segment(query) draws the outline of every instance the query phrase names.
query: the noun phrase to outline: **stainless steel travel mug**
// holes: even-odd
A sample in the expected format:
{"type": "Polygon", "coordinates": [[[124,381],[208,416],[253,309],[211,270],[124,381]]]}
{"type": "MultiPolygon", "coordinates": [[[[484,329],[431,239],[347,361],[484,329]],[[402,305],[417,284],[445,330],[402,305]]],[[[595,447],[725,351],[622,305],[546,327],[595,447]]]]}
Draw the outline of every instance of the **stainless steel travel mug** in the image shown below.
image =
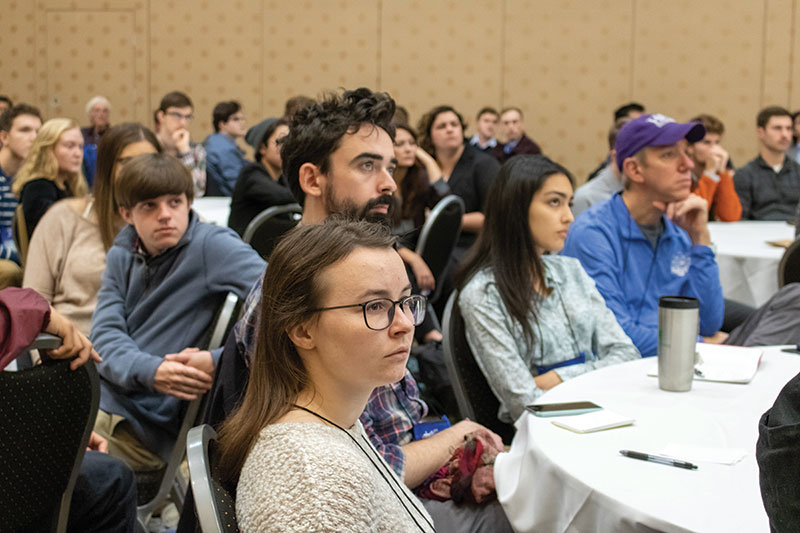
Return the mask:
{"type": "Polygon", "coordinates": [[[667,296],[659,298],[658,324],[658,375],[659,387],[663,390],[677,392],[685,392],[691,389],[694,373],[696,345],[699,328],[699,302],[696,298],[679,296],[667,296]]]}

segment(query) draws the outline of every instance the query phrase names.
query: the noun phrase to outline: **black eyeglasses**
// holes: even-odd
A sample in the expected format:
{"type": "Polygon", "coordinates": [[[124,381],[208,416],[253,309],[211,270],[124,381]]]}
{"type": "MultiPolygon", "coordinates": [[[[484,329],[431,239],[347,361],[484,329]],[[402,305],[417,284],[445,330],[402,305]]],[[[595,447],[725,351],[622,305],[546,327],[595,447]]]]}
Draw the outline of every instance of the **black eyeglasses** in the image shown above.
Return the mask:
{"type": "Polygon", "coordinates": [[[396,306],[399,305],[404,314],[417,326],[421,324],[425,317],[426,312],[427,298],[421,295],[410,295],[395,301],[388,298],[376,298],[363,303],[312,309],[313,312],[357,307],[361,306],[366,326],[372,330],[379,331],[388,328],[394,320],[396,306]]]}

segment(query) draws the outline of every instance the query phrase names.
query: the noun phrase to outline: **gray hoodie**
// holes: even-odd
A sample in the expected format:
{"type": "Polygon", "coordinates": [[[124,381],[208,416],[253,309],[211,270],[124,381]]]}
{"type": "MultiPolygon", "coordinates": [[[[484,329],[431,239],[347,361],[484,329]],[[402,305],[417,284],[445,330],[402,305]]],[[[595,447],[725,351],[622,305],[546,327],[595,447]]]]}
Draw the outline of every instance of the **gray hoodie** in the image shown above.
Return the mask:
{"type": "MultiPolygon", "coordinates": [[[[178,244],[155,257],[147,257],[139,251],[137,235],[134,226],[127,226],[121,231],[107,255],[106,266],[91,329],[91,340],[104,361],[97,366],[102,379],[100,409],[106,412],[123,416],[130,422],[137,436],[146,447],[166,461],[177,435],[183,401],[154,390],[155,372],[167,353],[176,353],[187,347],[199,347],[225,294],[232,290],[243,299],[256,279],[263,274],[266,264],[257,253],[231,230],[200,222],[191,210],[188,228],[178,244]]],[[[215,363],[220,353],[214,353],[215,363]]]]}

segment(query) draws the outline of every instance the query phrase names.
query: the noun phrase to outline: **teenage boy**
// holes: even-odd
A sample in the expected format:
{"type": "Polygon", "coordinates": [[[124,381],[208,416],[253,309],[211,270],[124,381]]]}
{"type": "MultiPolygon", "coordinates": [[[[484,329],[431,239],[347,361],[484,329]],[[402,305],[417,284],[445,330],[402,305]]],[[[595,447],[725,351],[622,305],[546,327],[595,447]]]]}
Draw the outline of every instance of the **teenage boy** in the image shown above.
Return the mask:
{"type": "Polygon", "coordinates": [[[163,97],[158,108],[154,114],[156,134],[163,149],[166,153],[179,159],[190,172],[194,183],[194,196],[199,197],[204,195],[206,188],[206,151],[202,145],[192,142],[188,128],[194,118],[194,110],[192,101],[186,94],[178,91],[173,91],[163,97]]]}
{"type": "Polygon", "coordinates": [[[137,471],[157,470],[163,467],[177,435],[183,400],[191,400],[209,390],[219,354],[198,349],[225,294],[232,290],[242,297],[263,272],[265,264],[255,251],[228,229],[200,222],[191,208],[194,189],[191,177],[179,160],[166,154],[149,154],[138,157],[127,163],[116,184],[115,197],[123,220],[129,224],[120,233],[109,251],[91,331],[91,339],[104,361],[98,367],[102,380],[101,402],[95,429],[109,441],[109,452],[121,458],[137,471]]]}
{"type": "Polygon", "coordinates": [[[231,196],[240,172],[245,163],[243,150],[236,143],[237,139],[243,138],[247,130],[245,118],[240,104],[235,101],[225,101],[217,104],[214,109],[212,117],[215,133],[208,136],[203,143],[207,154],[207,196],[231,196]]]}
{"type": "Polygon", "coordinates": [[[704,126],[706,133],[704,138],[697,142],[689,145],[688,152],[694,164],[694,168],[692,172],[692,192],[703,198],[708,202],[711,219],[727,222],[732,222],[740,220],[742,210],[740,201],[735,189],[732,169],[728,168],[729,156],[727,151],[722,147],[721,142],[724,131],[724,124],[714,116],[706,114],[702,114],[689,121],[700,123],[704,126]]]}

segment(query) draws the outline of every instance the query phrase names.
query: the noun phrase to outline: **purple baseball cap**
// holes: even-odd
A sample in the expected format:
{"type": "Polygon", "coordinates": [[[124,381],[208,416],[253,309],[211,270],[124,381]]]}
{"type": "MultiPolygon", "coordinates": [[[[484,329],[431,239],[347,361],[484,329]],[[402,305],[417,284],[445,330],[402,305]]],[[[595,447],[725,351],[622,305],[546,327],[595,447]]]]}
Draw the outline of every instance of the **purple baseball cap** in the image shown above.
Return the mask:
{"type": "Polygon", "coordinates": [[[624,125],[617,134],[615,145],[617,167],[622,170],[622,164],[626,158],[633,156],[645,147],[656,146],[667,146],[675,144],[684,138],[690,143],[698,142],[705,137],[705,128],[700,122],[678,123],[673,119],[661,114],[645,114],[624,125]]]}

